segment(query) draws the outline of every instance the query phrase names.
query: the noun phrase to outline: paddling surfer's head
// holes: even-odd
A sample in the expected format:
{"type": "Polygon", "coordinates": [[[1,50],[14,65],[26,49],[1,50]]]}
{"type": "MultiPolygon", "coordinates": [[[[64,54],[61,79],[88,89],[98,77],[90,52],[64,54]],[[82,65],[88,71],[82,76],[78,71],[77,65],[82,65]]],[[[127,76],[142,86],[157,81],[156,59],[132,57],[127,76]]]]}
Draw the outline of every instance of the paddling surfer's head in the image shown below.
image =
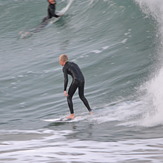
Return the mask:
{"type": "Polygon", "coordinates": [[[64,54],[63,54],[59,56],[59,61],[60,65],[64,66],[65,64],[68,60],[68,56],[64,54]]]}
{"type": "Polygon", "coordinates": [[[55,4],[55,0],[46,0],[51,4],[55,4]]]}

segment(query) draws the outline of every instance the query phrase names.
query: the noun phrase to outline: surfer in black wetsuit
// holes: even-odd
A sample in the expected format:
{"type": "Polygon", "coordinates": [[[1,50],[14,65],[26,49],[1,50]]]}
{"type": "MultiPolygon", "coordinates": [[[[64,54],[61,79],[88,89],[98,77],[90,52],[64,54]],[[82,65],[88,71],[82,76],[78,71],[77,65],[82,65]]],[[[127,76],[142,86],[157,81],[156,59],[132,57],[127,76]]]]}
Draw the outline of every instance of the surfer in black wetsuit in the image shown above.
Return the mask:
{"type": "Polygon", "coordinates": [[[53,17],[59,18],[58,17],[60,16],[56,15],[55,11],[56,9],[56,1],[54,0],[47,0],[49,4],[48,8],[47,12],[48,10],[48,16],[44,18],[42,22],[44,22],[52,18],[53,17]]]}
{"type": "Polygon", "coordinates": [[[78,87],[79,92],[79,96],[80,98],[83,102],[87,108],[90,113],[91,113],[92,109],[91,109],[87,100],[84,95],[84,88],[85,80],[83,75],[80,69],[77,64],[73,63],[74,62],[69,62],[68,59],[67,55],[64,54],[59,57],[59,64],[63,66],[64,80],[64,95],[67,96],[67,100],[70,111],[71,114],[66,118],[69,119],[74,119],[75,117],[73,107],[72,98],[74,94],[78,87]],[[72,82],[69,88],[69,89],[67,94],[66,88],[67,90],[68,80],[68,76],[69,74],[72,78],[72,82]]]}

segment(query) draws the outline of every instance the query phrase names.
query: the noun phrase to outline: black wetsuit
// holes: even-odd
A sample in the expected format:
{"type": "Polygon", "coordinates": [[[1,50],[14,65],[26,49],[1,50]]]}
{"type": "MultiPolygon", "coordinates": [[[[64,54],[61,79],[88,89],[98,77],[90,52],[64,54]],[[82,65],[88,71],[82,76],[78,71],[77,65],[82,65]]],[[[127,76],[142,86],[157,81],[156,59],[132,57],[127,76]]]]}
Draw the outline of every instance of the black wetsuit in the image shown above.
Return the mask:
{"type": "Polygon", "coordinates": [[[77,64],[76,64],[72,62],[66,62],[66,63],[63,68],[64,78],[64,91],[66,91],[68,83],[68,75],[71,75],[72,77],[72,82],[69,88],[68,93],[67,100],[71,115],[72,114],[74,113],[73,107],[72,98],[77,88],[78,88],[79,92],[79,96],[80,98],[83,102],[87,108],[90,113],[91,109],[87,100],[84,95],[84,86],[85,82],[84,77],[80,69],[77,64]]]}
{"type": "Polygon", "coordinates": [[[59,16],[55,14],[56,7],[56,3],[54,4],[49,4],[48,9],[48,19],[49,19],[53,17],[59,17],[59,16]]]}
{"type": "Polygon", "coordinates": [[[49,3],[48,10],[47,8],[48,16],[44,18],[43,18],[42,22],[45,22],[47,20],[53,18],[51,17],[56,17],[56,18],[60,16],[56,15],[55,11],[56,9],[56,3],[52,4],[49,3]]]}

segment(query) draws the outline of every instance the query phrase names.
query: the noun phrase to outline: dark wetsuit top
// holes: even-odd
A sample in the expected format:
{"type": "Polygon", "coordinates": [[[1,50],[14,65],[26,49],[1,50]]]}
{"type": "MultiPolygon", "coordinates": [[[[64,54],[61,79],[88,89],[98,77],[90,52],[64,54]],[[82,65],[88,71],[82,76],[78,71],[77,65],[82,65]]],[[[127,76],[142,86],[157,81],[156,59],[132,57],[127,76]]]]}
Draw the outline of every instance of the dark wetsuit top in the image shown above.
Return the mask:
{"type": "Polygon", "coordinates": [[[44,17],[41,24],[40,25],[36,30],[37,30],[41,29],[48,24],[49,18],[50,20],[53,16],[54,17],[58,18],[59,16],[55,14],[56,3],[52,4],[49,3],[48,10],[47,8],[48,14],[48,16],[44,17]]]}
{"type": "Polygon", "coordinates": [[[66,63],[63,68],[64,78],[64,91],[66,91],[68,82],[68,75],[71,75],[74,82],[75,81],[79,81],[77,82],[81,83],[85,81],[84,78],[84,77],[80,69],[77,64],[76,64],[72,62],[66,62],[66,63]]]}
{"type": "Polygon", "coordinates": [[[53,17],[59,17],[59,16],[55,14],[56,4],[57,3],[53,4],[50,4],[49,2],[48,11],[48,19],[49,19],[53,17]]]}

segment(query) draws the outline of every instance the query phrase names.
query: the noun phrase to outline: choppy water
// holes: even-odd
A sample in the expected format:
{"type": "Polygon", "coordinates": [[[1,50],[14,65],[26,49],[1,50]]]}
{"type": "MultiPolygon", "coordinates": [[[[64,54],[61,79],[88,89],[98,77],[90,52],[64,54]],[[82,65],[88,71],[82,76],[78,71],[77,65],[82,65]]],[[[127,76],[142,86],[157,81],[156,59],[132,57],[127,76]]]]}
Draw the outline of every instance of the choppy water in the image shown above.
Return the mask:
{"type": "MultiPolygon", "coordinates": [[[[18,163],[34,162],[35,163],[83,163],[87,162],[92,163],[161,163],[163,160],[163,108],[163,94],[162,85],[163,79],[162,54],[163,50],[162,46],[163,36],[163,2],[160,0],[91,0],[73,1],[69,9],[63,17],[54,24],[34,34],[30,37],[23,39],[19,36],[22,31],[29,31],[37,26],[46,14],[47,2],[43,0],[31,1],[33,0],[0,0],[0,162],[5,163],[13,162],[18,163]],[[77,93],[74,98],[74,109],[77,116],[82,116],[82,119],[66,123],[52,123],[43,121],[43,119],[50,119],[65,116],[69,114],[65,97],[63,95],[63,77],[62,68],[58,63],[58,56],[63,53],[68,54],[70,60],[75,62],[81,67],[86,79],[86,86],[85,93],[94,112],[94,115],[89,116],[86,109],[78,98],[77,93]]],[[[59,10],[68,4],[66,0],[58,1],[57,10],[59,10]]]]}

